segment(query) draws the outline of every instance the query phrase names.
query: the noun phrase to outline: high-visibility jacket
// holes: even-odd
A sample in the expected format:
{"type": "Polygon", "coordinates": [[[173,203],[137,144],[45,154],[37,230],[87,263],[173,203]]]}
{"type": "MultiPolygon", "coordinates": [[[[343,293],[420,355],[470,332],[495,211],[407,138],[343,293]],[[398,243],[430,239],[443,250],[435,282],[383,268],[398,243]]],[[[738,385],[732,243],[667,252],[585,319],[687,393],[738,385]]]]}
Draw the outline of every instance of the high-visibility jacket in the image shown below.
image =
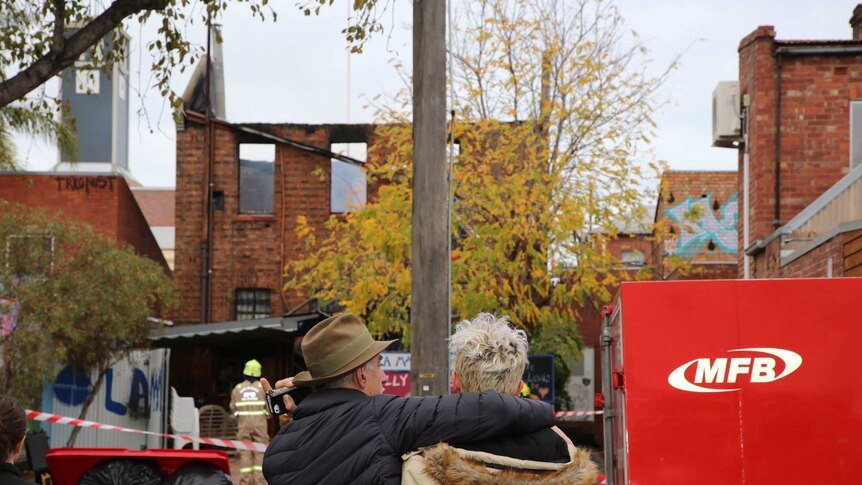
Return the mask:
{"type": "Polygon", "coordinates": [[[258,416],[264,418],[269,415],[265,399],[265,394],[259,381],[253,381],[245,380],[234,387],[231,396],[230,409],[238,418],[238,422],[246,421],[245,418],[258,416]]]}

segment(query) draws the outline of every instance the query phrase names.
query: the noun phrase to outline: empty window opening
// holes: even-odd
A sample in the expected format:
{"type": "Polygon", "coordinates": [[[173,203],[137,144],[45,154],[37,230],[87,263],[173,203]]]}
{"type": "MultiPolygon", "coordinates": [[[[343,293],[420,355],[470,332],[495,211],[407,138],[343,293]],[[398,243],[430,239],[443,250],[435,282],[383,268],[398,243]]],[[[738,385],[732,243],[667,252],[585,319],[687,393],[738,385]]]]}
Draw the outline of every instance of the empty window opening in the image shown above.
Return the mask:
{"type": "MultiPolygon", "coordinates": [[[[330,212],[335,213],[351,212],[366,205],[367,195],[367,181],[364,168],[353,164],[336,159],[331,159],[331,203],[330,212]]],[[[367,143],[333,143],[330,150],[334,153],[346,156],[358,161],[364,163],[367,156],[367,143]]]]}
{"type": "Polygon", "coordinates": [[[275,144],[239,144],[239,213],[244,214],[273,214],[275,144]]]}
{"type": "Polygon", "coordinates": [[[453,163],[457,163],[461,154],[461,146],[460,142],[456,140],[455,143],[451,144],[447,143],[447,161],[448,163],[448,158],[451,153],[453,163]]]}

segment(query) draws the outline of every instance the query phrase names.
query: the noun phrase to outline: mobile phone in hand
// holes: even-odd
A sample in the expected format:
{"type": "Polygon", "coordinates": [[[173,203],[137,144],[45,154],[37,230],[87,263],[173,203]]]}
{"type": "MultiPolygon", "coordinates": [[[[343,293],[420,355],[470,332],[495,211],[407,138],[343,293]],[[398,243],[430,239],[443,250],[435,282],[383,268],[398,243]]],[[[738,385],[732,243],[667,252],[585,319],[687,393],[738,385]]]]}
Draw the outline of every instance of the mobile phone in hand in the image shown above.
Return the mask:
{"type": "Polygon", "coordinates": [[[271,414],[276,415],[284,414],[288,412],[287,406],[285,404],[285,396],[297,388],[281,388],[279,389],[273,389],[265,394],[267,405],[271,414]]]}

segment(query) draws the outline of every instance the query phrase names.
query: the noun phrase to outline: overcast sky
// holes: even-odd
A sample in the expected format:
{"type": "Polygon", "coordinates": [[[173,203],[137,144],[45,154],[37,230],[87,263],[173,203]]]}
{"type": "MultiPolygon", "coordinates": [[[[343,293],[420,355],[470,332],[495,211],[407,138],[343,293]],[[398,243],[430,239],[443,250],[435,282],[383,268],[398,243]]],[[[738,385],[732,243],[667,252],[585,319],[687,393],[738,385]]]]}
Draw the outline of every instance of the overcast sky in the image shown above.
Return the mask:
{"type": "MultiPolygon", "coordinates": [[[[340,30],[346,25],[349,0],[338,0],[319,17],[304,17],[294,8],[295,0],[276,1],[279,21],[262,23],[241,6],[230,7],[221,21],[223,25],[227,119],[233,122],[343,123],[373,121],[373,112],[365,107],[371,98],[404,87],[391,63],[398,60],[410,70],[412,1],[396,0],[384,16],[384,33],[375,35],[361,55],[350,55],[348,76],[348,56],[340,30]]],[[[775,25],[778,39],[844,39],[850,37],[849,19],[856,2],[839,0],[616,0],[628,29],[636,31],[649,49],[653,67],[658,70],[668,65],[678,55],[683,53],[680,64],[658,96],[669,101],[657,114],[658,135],[653,144],[655,157],[666,161],[672,169],[717,170],[736,170],[736,150],[711,147],[711,94],[718,81],[738,79],[738,41],[759,25],[775,25]]],[[[133,176],[145,186],[170,187],[175,185],[175,128],[169,112],[162,112],[163,103],[153,90],[145,98],[146,117],[135,115],[143,107],[135,95],[131,97],[130,167],[133,176]]],[[[138,57],[154,29],[131,24],[127,29],[132,37],[131,87],[135,89],[147,84],[147,59],[138,57]]],[[[28,170],[48,170],[56,161],[55,150],[19,137],[15,142],[28,170]]],[[[180,92],[185,88],[191,69],[184,75],[176,75],[172,85],[180,92]]],[[[200,29],[189,34],[204,44],[206,31],[200,29]]]]}

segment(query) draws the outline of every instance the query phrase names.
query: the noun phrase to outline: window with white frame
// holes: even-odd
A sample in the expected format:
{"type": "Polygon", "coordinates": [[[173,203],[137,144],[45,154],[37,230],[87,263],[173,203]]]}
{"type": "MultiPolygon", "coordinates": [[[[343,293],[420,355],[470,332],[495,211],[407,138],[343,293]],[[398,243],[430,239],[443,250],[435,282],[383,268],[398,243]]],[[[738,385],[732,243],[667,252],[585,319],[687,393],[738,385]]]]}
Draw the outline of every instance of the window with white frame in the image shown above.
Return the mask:
{"type": "Polygon", "coordinates": [[[627,249],[622,251],[621,258],[622,262],[625,266],[632,267],[641,267],[645,265],[646,261],[646,257],[644,253],[640,251],[631,249],[627,249]]]}
{"type": "Polygon", "coordinates": [[[271,290],[259,288],[241,288],[235,290],[235,312],[237,320],[248,320],[262,318],[266,318],[271,316],[271,290]]]}
{"type": "MultiPolygon", "coordinates": [[[[331,190],[330,209],[331,213],[341,213],[350,212],[365,205],[367,194],[367,181],[364,167],[337,159],[331,159],[331,190]]],[[[364,163],[367,156],[367,143],[333,143],[330,148],[333,153],[345,156],[358,161],[364,163]]]]}

